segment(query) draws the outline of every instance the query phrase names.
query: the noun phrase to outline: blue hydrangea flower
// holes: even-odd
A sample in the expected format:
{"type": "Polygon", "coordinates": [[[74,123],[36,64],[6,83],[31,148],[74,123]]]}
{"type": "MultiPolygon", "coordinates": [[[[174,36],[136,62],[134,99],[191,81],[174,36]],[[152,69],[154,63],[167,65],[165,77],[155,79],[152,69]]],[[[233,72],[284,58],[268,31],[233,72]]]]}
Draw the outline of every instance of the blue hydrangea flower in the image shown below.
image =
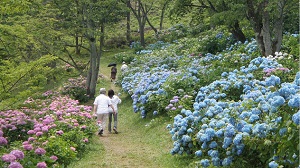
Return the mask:
{"type": "Polygon", "coordinates": [[[240,144],[242,139],[242,134],[237,134],[233,140],[233,143],[236,145],[240,144]]]}
{"type": "Polygon", "coordinates": [[[287,133],[287,128],[281,128],[279,131],[279,135],[281,136],[285,135],[286,131],[287,133]]]}
{"type": "Polygon", "coordinates": [[[266,85],[269,86],[275,86],[280,84],[280,78],[276,76],[272,75],[270,77],[266,78],[265,82],[266,80],[266,85]]]}
{"type": "Polygon", "coordinates": [[[203,151],[199,150],[195,152],[195,154],[197,157],[201,157],[202,156],[202,152],[203,151]]]}
{"type": "Polygon", "coordinates": [[[269,168],[277,168],[279,166],[278,163],[274,162],[276,161],[271,161],[269,164],[269,168]]]}
{"type": "Polygon", "coordinates": [[[300,95],[298,94],[295,95],[289,100],[288,105],[291,107],[295,108],[299,108],[300,106],[300,95]]]}
{"type": "Polygon", "coordinates": [[[209,145],[209,148],[216,148],[218,145],[216,141],[212,141],[209,145]]]}
{"type": "Polygon", "coordinates": [[[203,167],[208,167],[210,164],[208,159],[202,159],[200,162],[203,167]]]}
{"type": "Polygon", "coordinates": [[[293,114],[292,118],[293,122],[297,125],[300,125],[300,109],[297,113],[293,114]]]}
{"type": "Polygon", "coordinates": [[[222,161],[222,165],[225,166],[229,166],[232,162],[232,157],[228,157],[226,158],[222,161]]]}
{"type": "Polygon", "coordinates": [[[281,96],[274,96],[272,100],[271,101],[271,106],[276,107],[278,107],[284,104],[285,103],[285,99],[281,96]]]}

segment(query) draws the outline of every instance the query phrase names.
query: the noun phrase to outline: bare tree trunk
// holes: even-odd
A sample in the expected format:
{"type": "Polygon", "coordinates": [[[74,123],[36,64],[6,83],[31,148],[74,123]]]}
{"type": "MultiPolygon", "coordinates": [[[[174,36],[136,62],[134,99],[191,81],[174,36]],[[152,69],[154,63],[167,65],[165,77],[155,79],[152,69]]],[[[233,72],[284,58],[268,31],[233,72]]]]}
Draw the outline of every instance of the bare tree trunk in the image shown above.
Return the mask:
{"type": "Polygon", "coordinates": [[[140,31],[139,29],[140,38],[140,42],[143,47],[145,47],[145,43],[144,32],[144,25],[146,24],[140,24],[139,27],[140,31]]]}
{"type": "Polygon", "coordinates": [[[246,38],[244,34],[240,28],[238,21],[236,21],[234,25],[229,28],[229,30],[233,35],[235,39],[244,43],[246,40],[246,38]]]}
{"type": "MultiPolygon", "coordinates": [[[[126,37],[127,41],[129,44],[130,46],[131,40],[131,34],[130,19],[130,11],[128,11],[127,14],[127,30],[126,37]]],[[[127,7],[130,8],[130,4],[131,6],[130,1],[131,0],[128,0],[127,3],[127,7]]]]}
{"type": "Polygon", "coordinates": [[[154,32],[156,36],[157,34],[157,29],[152,25],[147,16],[145,18],[147,22],[154,32]]]}
{"type": "Polygon", "coordinates": [[[284,0],[280,0],[278,3],[278,15],[279,15],[274,24],[274,37],[275,37],[272,43],[273,47],[272,49],[273,53],[278,52],[280,51],[282,43],[283,37],[283,17],[284,17],[283,13],[284,9],[283,11],[286,1],[284,0]]]}
{"type": "MultiPolygon", "coordinates": [[[[265,56],[273,55],[272,54],[272,49],[271,38],[270,23],[270,19],[269,12],[266,10],[264,10],[262,13],[262,22],[263,26],[262,31],[263,39],[265,50],[265,56]]],[[[264,8],[266,8],[268,5],[268,0],[265,0],[264,3],[264,8]]]]}
{"type": "Polygon", "coordinates": [[[97,58],[97,63],[96,72],[97,78],[96,82],[98,79],[100,67],[100,59],[103,53],[104,41],[104,30],[105,28],[104,23],[102,23],[100,28],[101,30],[100,29],[101,33],[100,40],[99,55],[97,58]]]}
{"type": "Polygon", "coordinates": [[[90,75],[90,83],[88,88],[88,92],[87,92],[91,99],[95,97],[95,92],[97,80],[97,59],[98,55],[97,52],[95,39],[91,39],[90,42],[91,55],[90,60],[90,71],[89,69],[90,75]]]}
{"type": "Polygon", "coordinates": [[[257,8],[257,10],[255,10],[252,0],[247,0],[248,12],[247,10],[248,18],[250,22],[253,26],[254,31],[256,40],[258,44],[260,51],[262,55],[265,55],[265,50],[263,38],[262,29],[263,26],[262,21],[262,17],[260,13],[258,13],[262,10],[263,10],[262,4],[261,4],[255,8],[257,8]]]}
{"type": "Polygon", "coordinates": [[[282,36],[283,28],[283,11],[286,4],[287,0],[277,0],[278,4],[277,5],[278,12],[274,19],[272,20],[270,19],[270,15],[268,9],[269,1],[265,0],[261,2],[254,8],[253,1],[251,0],[247,0],[248,11],[248,18],[251,22],[254,28],[255,36],[262,55],[266,56],[271,55],[273,55],[276,51],[280,51],[283,35],[282,36]]]}
{"type": "MultiPolygon", "coordinates": [[[[79,35],[77,31],[75,34],[76,47],[76,51],[74,52],[78,55],[80,55],[79,39],[79,35]]],[[[79,1],[78,0],[74,1],[76,2],[76,6],[78,10],[77,11],[77,18],[80,14],[79,7],[79,1]]]]}
{"type": "Polygon", "coordinates": [[[165,11],[170,1],[171,0],[166,0],[164,4],[163,5],[160,18],[160,23],[159,30],[162,30],[163,28],[163,22],[165,11]]]}

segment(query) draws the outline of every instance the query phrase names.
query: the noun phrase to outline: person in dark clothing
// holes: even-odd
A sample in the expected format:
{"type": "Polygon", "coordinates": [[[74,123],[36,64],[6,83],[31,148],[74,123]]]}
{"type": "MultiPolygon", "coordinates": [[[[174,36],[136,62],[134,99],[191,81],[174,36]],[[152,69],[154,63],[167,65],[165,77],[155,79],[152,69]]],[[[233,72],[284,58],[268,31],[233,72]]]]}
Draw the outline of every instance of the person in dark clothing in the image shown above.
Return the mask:
{"type": "Polygon", "coordinates": [[[113,66],[111,69],[111,82],[115,81],[117,72],[117,70],[116,66],[113,66]]]}

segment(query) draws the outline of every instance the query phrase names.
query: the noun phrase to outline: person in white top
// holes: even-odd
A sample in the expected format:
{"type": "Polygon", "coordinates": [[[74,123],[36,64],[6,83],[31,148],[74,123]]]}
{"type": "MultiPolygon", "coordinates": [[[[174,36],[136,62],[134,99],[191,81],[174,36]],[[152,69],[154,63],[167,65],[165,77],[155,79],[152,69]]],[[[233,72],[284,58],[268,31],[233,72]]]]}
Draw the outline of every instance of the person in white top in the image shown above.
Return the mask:
{"type": "Polygon", "coordinates": [[[116,134],[118,133],[117,128],[117,126],[118,122],[117,124],[118,108],[118,104],[122,103],[121,102],[121,99],[116,95],[115,95],[113,90],[111,88],[108,92],[108,96],[110,99],[112,103],[112,106],[109,107],[109,117],[108,130],[111,134],[111,130],[112,116],[114,120],[114,125],[113,129],[116,134]]]}
{"type": "Polygon", "coordinates": [[[111,107],[113,113],[115,113],[115,110],[112,104],[111,100],[108,96],[104,95],[106,94],[106,92],[105,88],[101,88],[100,91],[100,95],[95,98],[94,104],[94,108],[93,113],[97,115],[97,122],[99,126],[99,130],[98,134],[101,135],[103,134],[105,127],[109,112],[109,107],[111,107]]]}
{"type": "Polygon", "coordinates": [[[125,73],[123,72],[127,71],[128,67],[125,62],[123,62],[121,68],[122,73],[125,73]]]}

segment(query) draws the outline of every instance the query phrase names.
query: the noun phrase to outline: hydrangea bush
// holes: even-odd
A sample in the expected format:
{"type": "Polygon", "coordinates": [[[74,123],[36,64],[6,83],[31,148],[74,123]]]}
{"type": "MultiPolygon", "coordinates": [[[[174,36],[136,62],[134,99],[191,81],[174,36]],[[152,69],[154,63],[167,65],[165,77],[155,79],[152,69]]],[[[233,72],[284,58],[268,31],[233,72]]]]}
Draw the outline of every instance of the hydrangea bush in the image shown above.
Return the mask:
{"type": "Polygon", "coordinates": [[[62,167],[66,166],[79,157],[85,152],[85,148],[89,138],[94,134],[96,127],[90,112],[92,107],[80,105],[78,101],[51,91],[46,91],[41,97],[36,99],[30,98],[24,102],[23,108],[18,110],[0,111],[0,121],[1,125],[0,132],[0,158],[1,156],[0,167],[4,168],[9,167],[62,167]]]}
{"type": "Polygon", "coordinates": [[[135,58],[128,73],[122,79],[122,89],[130,94],[133,100],[133,108],[135,112],[140,112],[143,118],[150,114],[154,116],[164,114],[174,117],[174,123],[167,126],[174,142],[171,154],[188,155],[198,160],[197,164],[203,167],[220,166],[246,167],[250,165],[257,167],[297,167],[299,146],[295,148],[295,142],[299,142],[299,107],[300,103],[299,90],[299,72],[296,56],[279,52],[273,56],[265,57],[258,56],[257,43],[253,39],[242,44],[238,42],[226,47],[222,52],[214,54],[201,52],[200,39],[184,39],[161,50],[148,51],[135,58]]]}

